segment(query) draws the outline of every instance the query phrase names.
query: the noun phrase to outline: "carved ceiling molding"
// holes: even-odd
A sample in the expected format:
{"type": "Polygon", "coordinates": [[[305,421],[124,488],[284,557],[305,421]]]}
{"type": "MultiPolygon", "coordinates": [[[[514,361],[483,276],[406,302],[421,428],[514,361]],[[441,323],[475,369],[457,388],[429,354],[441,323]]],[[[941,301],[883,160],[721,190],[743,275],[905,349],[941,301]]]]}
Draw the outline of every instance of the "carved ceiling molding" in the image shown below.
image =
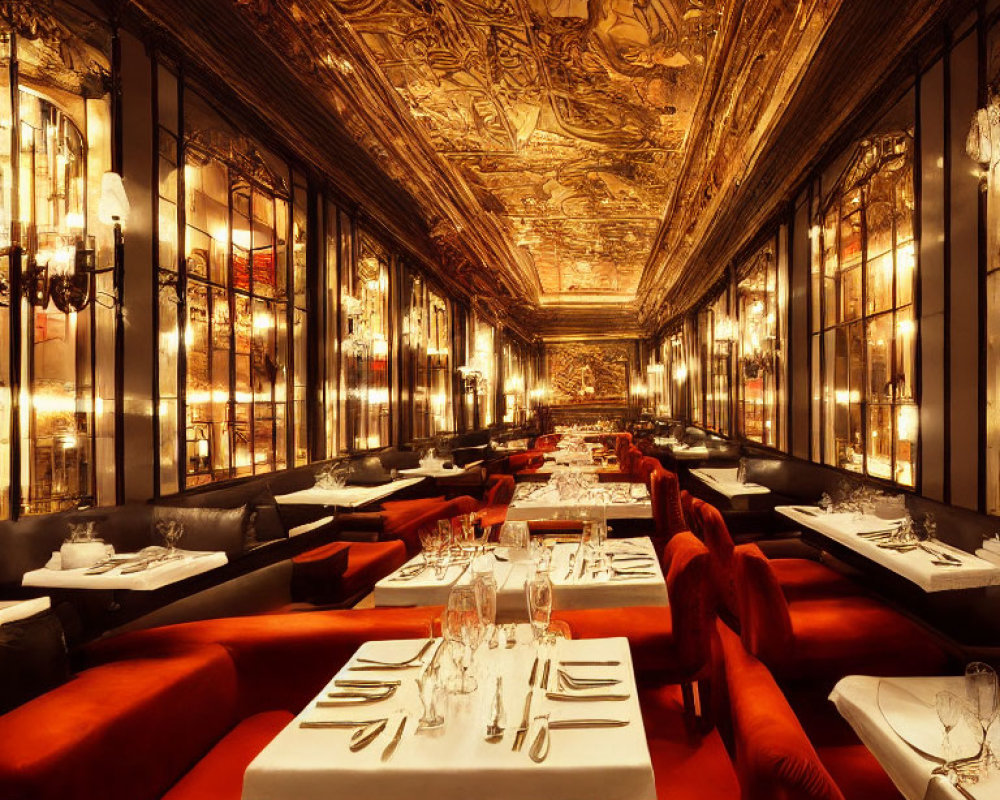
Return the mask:
{"type": "Polygon", "coordinates": [[[949,17],[958,22],[975,7],[972,1],[914,0],[898,5],[875,0],[844,4],[826,29],[822,42],[801,70],[795,91],[782,98],[782,112],[774,117],[767,135],[757,146],[752,168],[730,187],[681,254],[656,253],[657,266],[680,276],[671,286],[658,293],[651,269],[649,273],[652,296],[642,294],[644,327],[659,334],[675,326],[720,277],[730,263],[765,226],[772,224],[780,208],[791,200],[801,181],[823,156],[831,142],[841,141],[847,127],[880,86],[903,86],[912,73],[900,59],[936,24],[949,17]]]}
{"type": "MultiPolygon", "coordinates": [[[[702,96],[703,104],[692,131],[683,169],[640,286],[641,310],[644,324],[679,310],[671,291],[684,272],[698,272],[699,266],[691,263],[690,255],[713,221],[715,212],[753,167],[760,147],[772,129],[772,123],[795,90],[806,66],[840,5],[840,0],[810,0],[796,3],[785,0],[766,0],[756,3],[731,4],[723,18],[718,46],[726,52],[720,59],[720,69],[702,96]]],[[[700,269],[717,270],[725,265],[703,265],[700,269]]]]}
{"type": "Polygon", "coordinates": [[[506,286],[507,294],[515,293],[532,298],[537,294],[537,282],[520,253],[513,249],[502,226],[485,210],[460,173],[438,157],[379,68],[370,57],[363,41],[337,5],[329,0],[298,0],[282,5],[265,0],[232,0],[273,50],[288,61],[322,93],[358,143],[375,158],[384,172],[401,186],[420,204],[444,262],[451,270],[471,272],[470,264],[475,265],[475,287],[489,293],[495,285],[506,286]]]}
{"type": "Polygon", "coordinates": [[[0,0],[0,29],[10,30],[23,40],[18,56],[20,73],[36,84],[53,87],[89,99],[105,97],[111,89],[111,77],[106,55],[109,51],[109,31],[73,9],[60,5],[57,13],[54,3],[49,0],[0,0]]]}

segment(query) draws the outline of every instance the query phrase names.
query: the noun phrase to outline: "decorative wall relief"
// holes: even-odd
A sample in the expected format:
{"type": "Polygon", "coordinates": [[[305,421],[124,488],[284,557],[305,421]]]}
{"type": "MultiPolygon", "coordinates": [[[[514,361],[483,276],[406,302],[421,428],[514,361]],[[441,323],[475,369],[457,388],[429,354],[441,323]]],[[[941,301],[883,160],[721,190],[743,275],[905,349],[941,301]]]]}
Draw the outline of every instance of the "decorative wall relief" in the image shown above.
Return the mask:
{"type": "Polygon", "coordinates": [[[628,381],[630,358],[633,350],[628,344],[619,342],[613,343],[572,342],[546,345],[548,383],[552,393],[552,405],[601,404],[626,404],[628,396],[628,381]]]}

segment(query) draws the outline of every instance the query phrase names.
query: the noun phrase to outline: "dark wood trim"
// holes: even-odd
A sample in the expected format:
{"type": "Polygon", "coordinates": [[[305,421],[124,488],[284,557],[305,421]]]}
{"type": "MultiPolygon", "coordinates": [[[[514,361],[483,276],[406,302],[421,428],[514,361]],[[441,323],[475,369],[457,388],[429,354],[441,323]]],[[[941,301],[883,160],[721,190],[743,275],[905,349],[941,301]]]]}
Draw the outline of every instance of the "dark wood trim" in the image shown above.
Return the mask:
{"type": "Polygon", "coordinates": [[[917,411],[917,439],[915,443],[916,454],[912,461],[914,465],[914,488],[917,494],[923,494],[923,426],[920,412],[922,408],[923,380],[922,358],[923,352],[923,319],[921,254],[922,250],[922,188],[923,184],[922,131],[921,115],[923,108],[921,95],[922,75],[919,69],[919,64],[914,63],[914,144],[913,167],[914,182],[913,241],[914,256],[912,280],[913,315],[915,326],[914,365],[914,399],[917,411]]]}
{"type": "MultiPolygon", "coordinates": [[[[980,513],[987,513],[987,457],[988,453],[987,430],[987,383],[988,301],[986,276],[988,265],[988,197],[986,178],[982,176],[977,199],[977,277],[978,301],[978,368],[977,372],[978,420],[977,507],[980,513]]],[[[977,108],[984,108],[987,103],[987,46],[986,5],[985,0],[979,0],[977,7],[977,108]]]]}
{"type": "MultiPolygon", "coordinates": [[[[22,489],[21,484],[21,423],[22,355],[21,344],[23,336],[22,307],[22,264],[23,252],[20,246],[23,236],[20,223],[20,203],[19,192],[11,191],[12,247],[10,259],[9,354],[9,378],[11,397],[10,440],[10,517],[15,521],[21,514],[22,489]]],[[[11,146],[11,173],[15,176],[20,175],[21,129],[18,83],[17,34],[13,31],[10,36],[9,84],[12,115],[11,146]]]]}
{"type": "Polygon", "coordinates": [[[186,489],[186,403],[187,350],[186,343],[187,313],[187,279],[185,258],[186,246],[186,192],[184,139],[185,119],[184,99],[185,73],[183,64],[179,64],[175,74],[177,93],[177,115],[176,157],[178,181],[177,192],[177,331],[178,340],[176,425],[177,429],[177,484],[179,492],[186,489]]]}
{"type": "Polygon", "coordinates": [[[951,179],[952,175],[951,140],[951,56],[953,44],[950,30],[946,30],[944,52],[942,60],[943,70],[943,190],[943,310],[943,392],[944,396],[943,447],[944,472],[943,479],[943,502],[951,504],[952,427],[951,420],[952,407],[951,386],[951,264],[952,226],[951,179]]]}
{"type": "MultiPolygon", "coordinates": [[[[161,496],[161,449],[160,379],[160,364],[159,351],[160,333],[159,282],[160,269],[159,256],[159,160],[160,138],[159,109],[159,66],[158,53],[152,48],[149,55],[151,80],[150,101],[149,107],[152,125],[152,150],[150,184],[151,207],[150,226],[151,233],[150,248],[150,261],[152,266],[151,297],[151,328],[150,332],[151,368],[150,399],[152,397],[152,477],[153,500],[161,496]]],[[[123,398],[116,398],[116,403],[121,403],[123,398]]],[[[122,468],[120,463],[115,468],[122,468]]]]}

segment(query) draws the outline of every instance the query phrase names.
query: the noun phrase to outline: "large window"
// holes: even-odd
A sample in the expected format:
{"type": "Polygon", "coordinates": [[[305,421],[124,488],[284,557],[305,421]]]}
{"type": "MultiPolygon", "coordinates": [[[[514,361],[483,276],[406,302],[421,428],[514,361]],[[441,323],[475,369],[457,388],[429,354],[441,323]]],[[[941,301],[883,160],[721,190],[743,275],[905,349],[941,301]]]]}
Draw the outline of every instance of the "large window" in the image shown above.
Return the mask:
{"type": "Polygon", "coordinates": [[[698,314],[698,339],[703,375],[705,398],[703,425],[707,428],[723,434],[728,434],[730,429],[729,411],[730,407],[730,376],[733,347],[736,332],[733,321],[728,312],[728,291],[725,291],[698,314]]]}
{"type": "Polygon", "coordinates": [[[738,270],[737,307],[739,330],[738,359],[738,413],[741,435],[747,439],[772,447],[780,447],[781,437],[780,425],[783,387],[781,382],[782,372],[780,318],[784,313],[783,295],[779,293],[778,249],[776,235],[755,252],[738,270]]]}
{"type": "Polygon", "coordinates": [[[450,313],[449,304],[445,297],[434,290],[421,274],[408,270],[404,277],[407,286],[408,308],[402,320],[403,383],[404,399],[404,440],[426,439],[452,429],[450,351],[450,313]]]}
{"type": "Polygon", "coordinates": [[[842,176],[822,201],[813,235],[812,290],[814,409],[814,442],[824,463],[908,486],[915,486],[918,424],[915,389],[916,369],[915,358],[916,324],[914,313],[913,140],[910,130],[875,135],[859,144],[842,176]]]}
{"type": "Polygon", "coordinates": [[[342,267],[341,317],[342,321],[342,385],[344,432],[341,445],[352,451],[360,451],[382,447],[390,444],[390,376],[391,328],[389,315],[390,257],[388,250],[370,234],[361,231],[358,257],[342,267]]]}
{"type": "Polygon", "coordinates": [[[177,130],[177,94],[172,76],[160,74],[160,238],[160,367],[159,371],[160,491],[281,469],[306,460],[305,411],[305,189],[298,181],[290,183],[287,167],[235,131],[195,93],[183,91],[185,130],[182,137],[177,130]]]}
{"type": "Polygon", "coordinates": [[[113,257],[111,228],[97,221],[102,174],[110,169],[110,98],[104,77],[110,67],[107,55],[87,42],[81,31],[96,30],[94,21],[67,7],[64,19],[44,19],[24,36],[9,28],[0,29],[0,238],[4,256],[0,264],[0,412],[0,518],[62,510],[80,503],[114,503],[114,286],[110,272],[85,277],[84,270],[109,268],[113,257]],[[11,298],[12,266],[20,258],[22,297],[11,298]],[[82,287],[87,302],[67,302],[66,287],[82,287]],[[16,420],[10,415],[14,392],[19,395],[21,413],[16,420]],[[20,368],[9,358],[15,348],[20,368]]]}

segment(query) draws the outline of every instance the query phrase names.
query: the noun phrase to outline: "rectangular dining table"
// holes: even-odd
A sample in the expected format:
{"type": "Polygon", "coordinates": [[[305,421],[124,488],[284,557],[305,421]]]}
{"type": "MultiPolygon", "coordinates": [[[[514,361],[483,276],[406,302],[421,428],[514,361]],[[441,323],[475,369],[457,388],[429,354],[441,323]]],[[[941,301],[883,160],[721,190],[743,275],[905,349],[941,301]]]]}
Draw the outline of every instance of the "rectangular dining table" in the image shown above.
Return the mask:
{"type": "MultiPolygon", "coordinates": [[[[933,770],[943,762],[942,754],[943,728],[936,714],[935,701],[938,692],[948,690],[964,699],[965,693],[962,676],[884,678],[856,675],[842,678],[833,689],[830,699],[864,744],[878,761],[906,800],[991,800],[1000,796],[1000,774],[995,769],[987,779],[976,784],[964,782],[959,789],[943,777],[933,775],[933,770]]],[[[975,753],[977,741],[961,721],[951,733],[956,754],[975,753]]]]}
{"type": "Polygon", "coordinates": [[[745,510],[749,508],[751,498],[771,495],[770,488],[757,484],[738,481],[738,468],[710,468],[704,467],[689,470],[689,474],[709,489],[721,495],[727,499],[734,510],[745,510]]]}
{"type": "MultiPolygon", "coordinates": [[[[570,566],[571,555],[578,549],[578,543],[558,543],[553,548],[549,575],[553,585],[553,610],[647,606],[667,606],[668,602],[665,580],[651,541],[647,536],[638,538],[608,540],[605,544],[606,552],[629,558],[648,556],[650,560],[642,563],[641,571],[635,561],[621,562],[636,565],[635,570],[654,574],[612,579],[604,572],[596,576],[591,570],[581,571],[582,559],[570,566]]],[[[450,567],[441,579],[436,579],[432,570],[428,568],[413,578],[405,579],[400,578],[423,562],[423,556],[418,554],[400,569],[377,582],[374,589],[374,605],[382,606],[444,605],[453,586],[471,583],[471,571],[463,564],[450,567]]],[[[497,622],[523,621],[527,619],[526,603],[524,587],[531,568],[529,559],[498,561],[494,573],[497,584],[497,622]]]]}
{"type": "MultiPolygon", "coordinates": [[[[311,703],[256,756],[244,774],[242,800],[328,800],[336,797],[354,800],[468,800],[655,800],[656,796],[653,771],[642,720],[628,642],[625,638],[578,640],[557,639],[554,645],[538,649],[532,645],[478,649],[474,674],[479,686],[471,695],[449,695],[442,728],[417,732],[422,710],[415,680],[422,668],[355,671],[359,657],[398,661],[413,657],[424,644],[422,640],[368,641],[311,703]],[[548,691],[557,692],[557,670],[563,668],[575,677],[605,677],[621,681],[606,692],[623,697],[619,700],[565,701],[547,698],[547,691],[540,687],[542,668],[537,669],[534,689],[528,684],[537,656],[551,659],[548,691]],[[335,689],[334,680],[359,679],[400,680],[399,688],[386,700],[357,707],[322,708],[316,705],[335,689]],[[628,722],[622,727],[551,729],[549,754],[538,764],[529,757],[545,713],[552,721],[600,718],[628,722]],[[348,749],[351,729],[300,727],[301,721],[369,720],[387,718],[385,729],[365,748],[353,753],[348,749]],[[486,742],[486,728],[498,676],[503,678],[504,731],[499,741],[486,742]],[[512,747],[529,692],[531,699],[528,734],[520,751],[512,747]],[[407,722],[397,746],[385,762],[381,757],[404,716],[407,722]],[[608,661],[617,663],[591,666],[559,665],[561,661],[608,661]]],[[[425,663],[435,651],[432,647],[419,663],[425,663]]]]}
{"type": "MultiPolygon", "coordinates": [[[[122,570],[129,565],[125,564],[103,574],[87,575],[89,568],[61,569],[42,568],[27,572],[22,577],[22,586],[62,589],[123,590],[151,591],[212,570],[229,563],[225,552],[200,552],[186,551],[177,558],[154,563],[141,571],[123,574],[122,570]]],[[[120,553],[118,557],[128,557],[129,553],[120,553]]]]}
{"type": "Polygon", "coordinates": [[[853,513],[827,513],[818,507],[808,506],[777,506],[775,510],[787,518],[828,538],[910,581],[928,593],[951,590],[980,588],[1000,584],[1000,567],[959,549],[937,541],[931,547],[947,553],[960,562],[957,566],[940,566],[933,564],[934,556],[921,548],[906,553],[880,547],[877,543],[858,534],[887,529],[891,522],[872,515],[864,515],[859,518],[853,513]]]}
{"type": "Polygon", "coordinates": [[[326,489],[316,486],[285,494],[275,496],[275,501],[282,505],[314,505],[349,508],[359,508],[386,498],[404,489],[417,484],[425,478],[421,476],[400,479],[383,484],[372,486],[351,485],[333,489],[326,489]]]}
{"type": "Polygon", "coordinates": [[[630,484],[636,491],[637,497],[631,494],[627,500],[610,501],[606,489],[595,489],[582,499],[567,500],[559,497],[553,492],[538,491],[531,495],[533,483],[519,483],[508,509],[506,519],[510,521],[529,521],[563,519],[651,519],[653,515],[650,496],[644,484],[630,484]]]}

